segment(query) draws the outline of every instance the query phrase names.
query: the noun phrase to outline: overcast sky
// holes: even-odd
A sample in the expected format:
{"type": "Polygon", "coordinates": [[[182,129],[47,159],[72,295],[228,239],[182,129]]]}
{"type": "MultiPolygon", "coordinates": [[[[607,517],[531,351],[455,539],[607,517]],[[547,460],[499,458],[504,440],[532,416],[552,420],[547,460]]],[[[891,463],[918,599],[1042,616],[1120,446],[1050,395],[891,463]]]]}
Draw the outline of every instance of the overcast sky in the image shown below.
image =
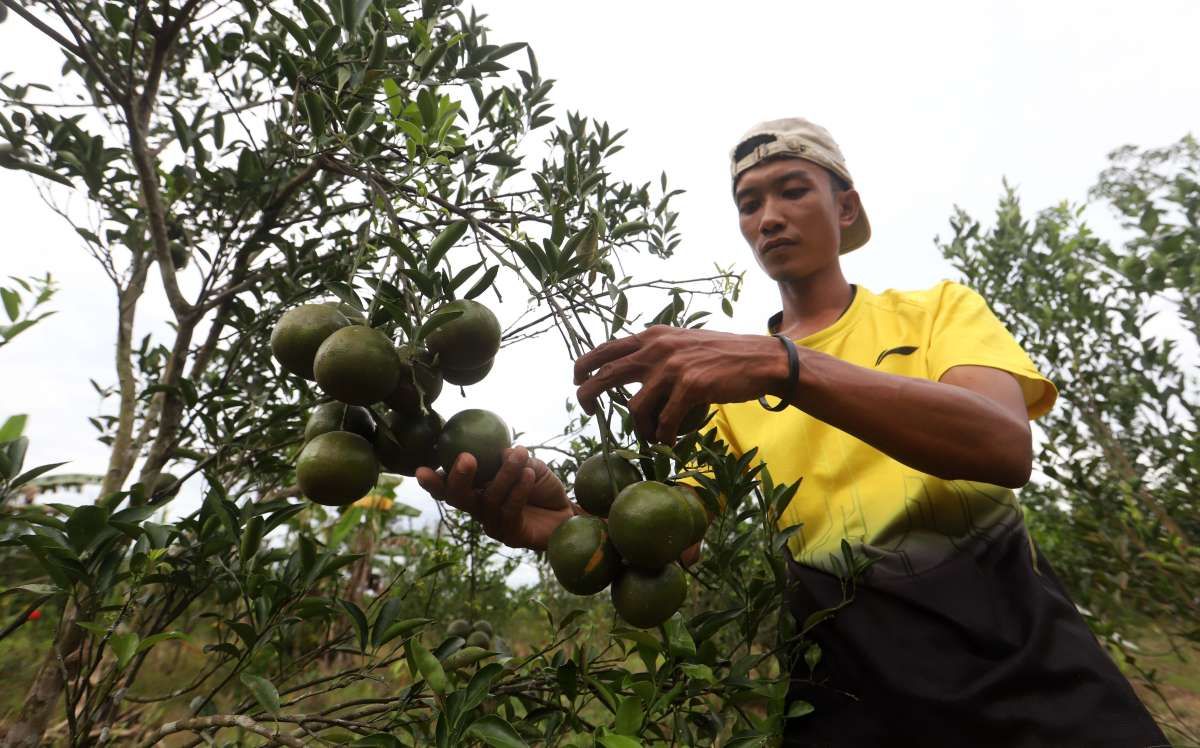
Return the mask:
{"type": "MultiPolygon", "coordinates": [[[[872,242],[843,260],[847,278],[874,290],[924,288],[955,274],[933,246],[957,203],[978,216],[991,215],[1004,177],[1017,186],[1029,212],[1065,199],[1082,201],[1110,150],[1124,144],[1161,146],[1177,140],[1200,125],[1199,3],[1192,0],[1052,2],[764,2],[714,3],[610,0],[602,4],[536,0],[494,0],[475,5],[490,16],[493,42],[528,41],[536,51],[543,76],[558,80],[551,97],[560,112],[578,111],[630,130],[613,168],[624,178],[644,182],[666,170],[674,186],[688,190],[677,202],[684,242],[662,275],[670,278],[732,262],[749,271],[746,292],[733,320],[716,315],[715,327],[756,333],[778,305],[774,287],[761,276],[738,232],[728,184],[727,153],[739,134],[758,120],[799,115],[825,125],[839,141],[874,227],[872,242]]],[[[101,473],[108,455],[86,419],[101,410],[88,379],[113,384],[114,301],[111,286],[68,227],[43,205],[22,173],[0,170],[0,224],[6,228],[0,251],[0,276],[52,273],[61,283],[57,315],[0,351],[0,414],[29,413],[30,465],[72,459],[64,471],[101,473]]],[[[500,357],[489,380],[471,389],[464,405],[448,393],[440,403],[444,416],[466,405],[496,408],[534,443],[559,431],[563,403],[571,394],[569,360],[550,343],[500,357]]],[[[0,68],[27,80],[56,80],[61,59],[43,38],[12,16],[0,28],[0,68]]],[[[140,330],[152,330],[167,310],[156,288],[140,330]]],[[[409,501],[430,508],[413,484],[402,491],[409,501]]]]}

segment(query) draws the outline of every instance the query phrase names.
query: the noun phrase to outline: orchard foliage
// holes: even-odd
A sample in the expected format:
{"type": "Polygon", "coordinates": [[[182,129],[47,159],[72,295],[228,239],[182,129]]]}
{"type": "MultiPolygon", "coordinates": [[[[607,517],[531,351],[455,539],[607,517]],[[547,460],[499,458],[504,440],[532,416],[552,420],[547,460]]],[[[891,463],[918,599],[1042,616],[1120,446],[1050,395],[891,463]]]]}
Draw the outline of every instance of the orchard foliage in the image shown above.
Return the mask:
{"type": "Polygon", "coordinates": [[[1150,687],[1157,688],[1154,673],[1142,666],[1130,641],[1136,630],[1156,631],[1184,653],[1200,650],[1200,547],[1200,424],[1200,383],[1195,376],[1200,324],[1200,148],[1191,136],[1163,149],[1126,148],[1115,151],[1091,194],[1096,202],[1113,210],[1122,223],[1117,241],[1098,236],[1084,220],[1084,206],[1059,205],[1026,219],[1012,188],[1001,198],[994,225],[988,229],[960,210],[951,220],[954,236],[940,245],[943,252],[992,305],[1039,367],[1061,390],[1056,408],[1037,422],[1046,436],[1035,464],[1043,474],[1020,492],[1032,530],[1096,630],[1150,687]]]}
{"type": "MultiPolygon", "coordinates": [[[[571,423],[557,446],[563,477],[595,450],[620,450],[637,460],[647,479],[695,474],[710,509],[720,508],[687,610],[654,633],[615,627],[607,601],[568,597],[547,585],[513,593],[502,582],[515,563],[472,524],[450,514],[433,530],[413,526],[387,484],[341,516],[297,499],[294,468],[305,420],[320,394],[272,361],[268,333],[283,311],[305,302],[339,299],[397,343],[421,341],[446,320],[433,311],[456,297],[521,303],[525,312],[505,318],[504,349],[544,333],[562,339],[567,357],[645,324],[701,325],[706,314],[692,303],[712,295],[728,312],[741,280],[722,270],[679,281],[632,278],[622,267],[633,254],[667,259],[680,243],[667,179],[630,183],[609,171],[623,133],[581,114],[556,115],[534,54],[525,44],[492,41],[481,17],[454,2],[385,0],[0,2],[12,17],[64,52],[61,81],[0,78],[2,167],[29,172],[111,281],[117,325],[113,381],[95,384],[105,411],[92,421],[111,453],[95,504],[5,504],[0,528],[6,599],[40,604],[55,627],[31,654],[32,681],[7,725],[4,745],[150,743],[181,732],[220,742],[349,743],[364,745],[581,745],[700,744],[733,735],[731,745],[763,745],[781,728],[788,669],[796,651],[817,662],[782,610],[781,538],[771,522],[793,488],[777,486],[710,437],[692,436],[671,448],[636,441],[620,391],[597,420],[571,423]],[[545,611],[509,652],[473,649],[444,625],[459,616],[518,617],[532,609],[545,611]],[[161,292],[170,311],[168,335],[145,335],[145,299],[161,292]],[[202,505],[190,514],[170,511],[184,483],[200,489],[202,505]]],[[[23,618],[2,636],[34,636],[23,618]]]]}

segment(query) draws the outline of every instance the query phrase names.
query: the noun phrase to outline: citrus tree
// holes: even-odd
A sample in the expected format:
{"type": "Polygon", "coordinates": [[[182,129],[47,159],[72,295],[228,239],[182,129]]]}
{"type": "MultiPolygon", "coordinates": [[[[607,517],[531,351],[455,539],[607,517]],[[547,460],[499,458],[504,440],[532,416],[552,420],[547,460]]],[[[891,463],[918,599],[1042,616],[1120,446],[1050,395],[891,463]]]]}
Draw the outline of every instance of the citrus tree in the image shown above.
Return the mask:
{"type": "Polygon", "coordinates": [[[747,454],[736,460],[710,435],[690,434],[674,447],[637,441],[618,391],[596,421],[577,417],[548,449],[565,480],[595,452],[630,460],[645,479],[695,482],[712,521],[704,560],[690,570],[690,602],[655,630],[620,625],[605,601],[539,588],[545,636],[515,652],[489,624],[449,625],[531,601],[505,590],[497,545],[460,516],[448,514],[434,530],[415,527],[382,478],[372,486],[322,471],[315,444],[352,445],[367,475],[378,472],[355,427],[395,436],[399,424],[356,377],[365,370],[309,350],[312,375],[271,338],[295,310],[322,307],[327,339],[360,338],[381,362],[402,355],[419,411],[428,415],[433,397],[418,371],[429,362],[463,386],[487,374],[483,362],[453,366],[466,348],[448,332],[474,306],[521,300],[524,310],[499,330],[499,354],[533,336],[553,335],[570,358],[637,325],[702,325],[694,299],[736,300],[740,279],[721,269],[679,281],[634,278],[622,269],[634,253],[667,259],[679,243],[666,176],[645,185],[621,180],[606,167],[623,134],[581,114],[555,115],[533,53],[522,43],[496,44],[475,12],[438,0],[55,2],[0,4],[63,52],[63,79],[51,82],[2,77],[2,167],[29,172],[53,199],[69,190],[86,196],[86,212],[54,202],[110,281],[117,322],[114,381],[100,390],[108,410],[92,422],[111,453],[95,504],[6,506],[1,531],[7,594],[35,596],[57,615],[20,705],[6,721],[4,745],[153,743],[180,732],[298,746],[316,740],[367,745],[634,745],[659,741],[692,744],[732,735],[733,745],[764,744],[807,705],[783,712],[788,673],[797,657],[820,658],[782,613],[782,543],[771,522],[795,487],[774,486],[747,454]],[[167,300],[169,335],[142,335],[148,293],[167,300]],[[170,511],[184,482],[203,495],[198,510],[170,511]]]}
{"type": "MultiPolygon", "coordinates": [[[[1037,364],[1061,389],[1056,409],[1038,421],[1045,437],[1036,463],[1042,474],[1021,492],[1031,529],[1098,633],[1145,684],[1156,690],[1155,672],[1139,663],[1138,632],[1152,630],[1193,657],[1200,642],[1200,600],[1194,592],[1200,588],[1200,493],[1200,434],[1196,416],[1200,398],[1194,346],[1200,338],[1200,147],[1191,137],[1162,149],[1123,148],[1115,152],[1092,192],[1096,204],[1112,209],[1121,220],[1123,237],[1112,241],[1096,234],[1083,219],[1084,207],[1063,204],[1026,219],[1013,189],[1001,198],[994,225],[988,228],[961,211],[952,218],[953,238],[939,244],[943,252],[993,306],[1037,364]]],[[[1179,727],[1165,698],[1158,706],[1164,720],[1179,727]]]]}

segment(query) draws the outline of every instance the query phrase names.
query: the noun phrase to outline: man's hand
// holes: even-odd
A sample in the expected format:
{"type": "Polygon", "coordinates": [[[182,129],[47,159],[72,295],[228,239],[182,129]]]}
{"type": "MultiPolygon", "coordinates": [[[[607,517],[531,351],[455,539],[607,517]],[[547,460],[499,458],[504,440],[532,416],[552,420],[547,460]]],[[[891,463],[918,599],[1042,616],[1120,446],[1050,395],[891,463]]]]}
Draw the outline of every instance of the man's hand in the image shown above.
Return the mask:
{"type": "Polygon", "coordinates": [[[477,465],[475,458],[469,453],[460,454],[448,476],[441,470],[424,467],[418,469],[415,476],[419,484],[435,498],[469,514],[482,525],[487,535],[511,547],[544,550],[554,529],[575,514],[563,485],[544,463],[530,456],[525,447],[517,446],[506,451],[501,469],[494,479],[482,489],[474,489],[473,483],[477,465]]]}
{"type": "Polygon", "coordinates": [[[577,397],[586,413],[593,414],[596,408],[596,399],[604,390],[637,381],[642,383],[642,389],[628,402],[637,430],[642,438],[652,442],[673,443],[681,420],[691,407],[702,404],[745,402],[766,394],[785,396],[788,382],[787,352],[775,338],[763,335],[740,335],[704,330],[660,326],[651,327],[641,333],[605,343],[579,358],[575,365],[575,382],[578,386],[577,397]]]}

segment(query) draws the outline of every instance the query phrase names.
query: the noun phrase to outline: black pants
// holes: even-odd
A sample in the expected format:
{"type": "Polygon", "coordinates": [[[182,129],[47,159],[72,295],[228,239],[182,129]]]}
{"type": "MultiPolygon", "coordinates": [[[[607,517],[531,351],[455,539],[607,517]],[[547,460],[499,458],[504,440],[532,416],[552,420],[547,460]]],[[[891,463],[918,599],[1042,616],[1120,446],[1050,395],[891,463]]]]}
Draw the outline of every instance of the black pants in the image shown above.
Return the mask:
{"type": "MultiPolygon", "coordinates": [[[[1095,639],[1041,553],[1035,570],[1026,533],[1018,529],[915,576],[877,574],[871,569],[849,605],[809,633],[824,652],[816,673],[794,672],[788,701],[800,699],[814,704],[814,713],[787,721],[785,746],[957,747],[1050,748],[1140,748],[1170,745],[1127,681],[1095,639]]],[[[797,621],[843,600],[839,579],[788,559],[793,588],[788,600],[797,621]]]]}

